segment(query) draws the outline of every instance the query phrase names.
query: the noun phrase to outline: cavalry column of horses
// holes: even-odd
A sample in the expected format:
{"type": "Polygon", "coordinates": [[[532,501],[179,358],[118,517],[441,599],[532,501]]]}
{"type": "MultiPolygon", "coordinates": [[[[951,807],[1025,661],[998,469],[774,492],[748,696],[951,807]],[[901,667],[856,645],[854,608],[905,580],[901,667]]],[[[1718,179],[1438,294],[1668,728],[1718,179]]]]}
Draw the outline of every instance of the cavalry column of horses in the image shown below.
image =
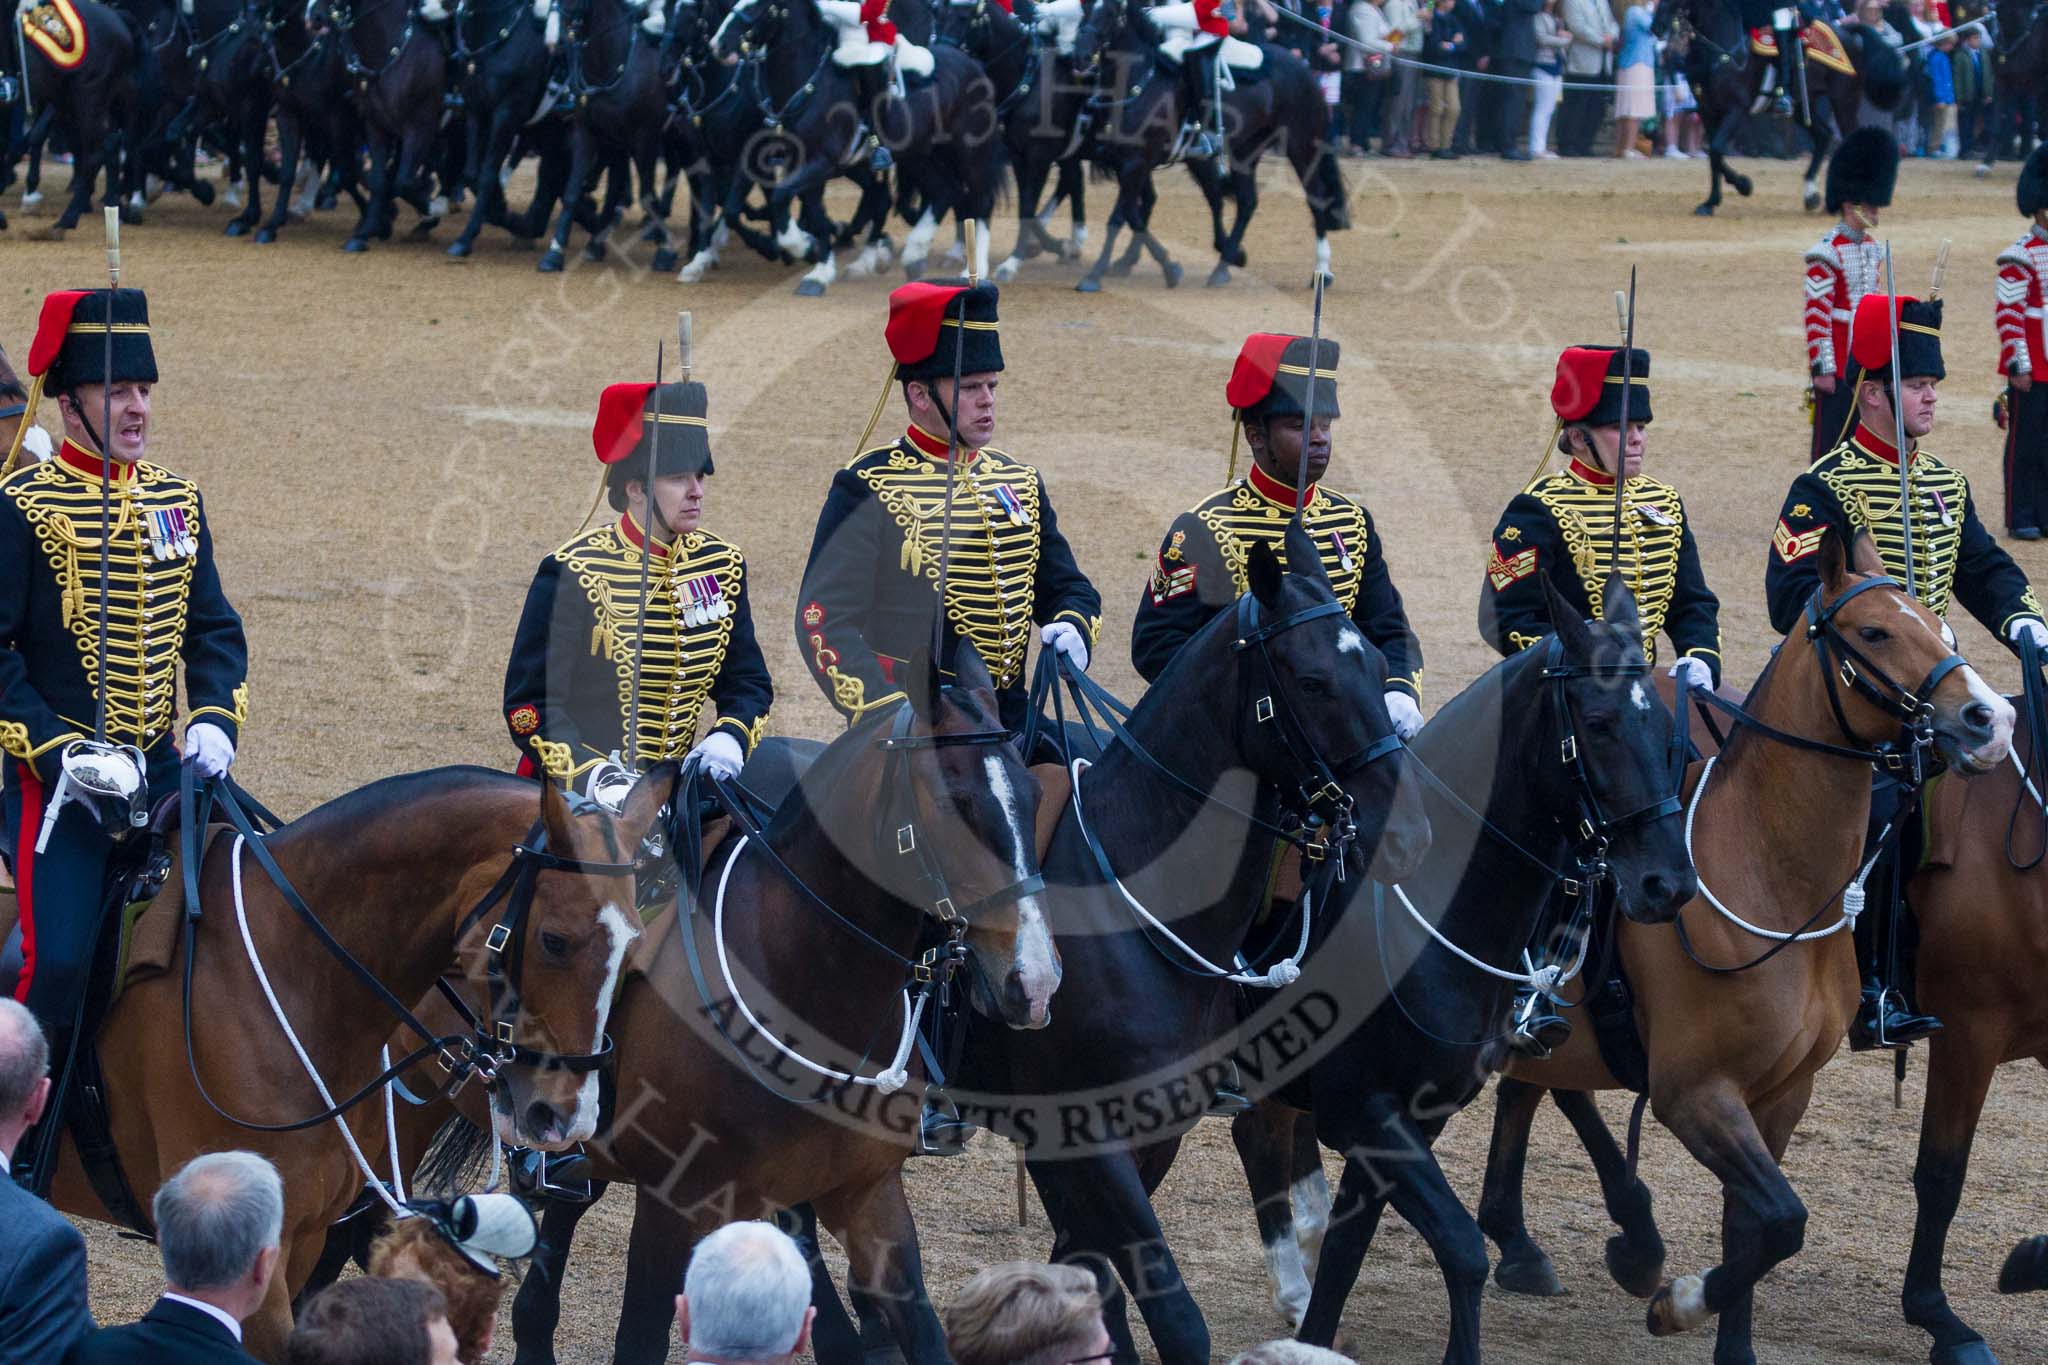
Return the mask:
{"type": "MultiPolygon", "coordinates": [[[[1233,416],[1228,483],[1171,524],[1140,594],[1131,656],[1153,691],[1084,754],[1078,727],[1045,726],[1045,704],[1090,697],[1103,608],[1036,468],[994,446],[1003,358],[995,287],[972,281],[905,284],[889,297],[887,388],[821,509],[792,622],[801,656],[849,730],[823,751],[785,745],[766,777],[773,690],[748,600],[755,565],[705,524],[713,462],[703,384],[616,383],[600,395],[591,438],[612,520],[544,557],[513,632],[502,706],[519,776],[457,771],[368,788],[269,835],[253,827],[230,773],[248,702],[244,632],[221,587],[198,489],[146,460],[155,364],[139,290],[66,291],[48,296],[28,362],[35,393],[57,399],[66,441],[0,479],[0,700],[7,856],[18,888],[25,966],[13,988],[45,1022],[61,1087],[85,1069],[137,1083],[129,1033],[176,1037],[175,990],[137,981],[113,1005],[93,963],[112,955],[140,843],[177,851],[154,880],[184,897],[184,1066],[154,1064],[180,1104],[305,1149],[307,1195],[286,1235],[316,1243],[369,1150],[329,1130],[386,1079],[442,1058],[452,1082],[430,1098],[514,1150],[521,1187],[546,1197],[570,1183],[548,1163],[606,1128],[595,1073],[609,1067],[697,1106],[640,1114],[625,1145],[592,1142],[599,1177],[642,1184],[622,1359],[660,1350],[664,1286],[704,1223],[649,1192],[691,1123],[730,1125],[734,1183],[764,1203],[807,1207],[897,1294],[875,1307],[914,1360],[936,1349],[897,1170],[911,1150],[952,1151],[966,1125],[1031,1136],[938,1091],[941,1070],[976,1100],[1130,1084],[1201,1052],[1170,1127],[1133,1138],[1107,1108],[1085,1159],[1026,1152],[1067,1254],[1090,1256],[1111,1298],[1120,1353],[1133,1347],[1113,1275],[1149,1291],[1138,1304],[1168,1359],[1203,1357],[1209,1341],[1147,1202],[1188,1124],[1253,1088],[1230,1044],[1239,988],[1286,994],[1321,953],[1384,982],[1376,1044],[1322,1055],[1303,1094],[1323,1142],[1350,1149],[1417,1083],[1461,1096],[1411,1134],[1422,1150],[1478,1088],[1471,1051],[1539,1087],[1571,1031],[1555,1008],[1590,934],[1639,944],[1706,891],[1679,834],[1687,734],[1647,683],[1666,634],[1680,715],[1722,683],[1718,614],[1681,497],[1645,472],[1649,352],[1573,345],[1558,357],[1543,464],[1495,525],[1478,624],[1504,662],[1423,727],[1423,658],[1370,510],[1324,485],[1339,408],[1335,343],[1274,332],[1248,336],[1222,389],[1233,416]],[[462,800],[492,816],[419,899],[406,941],[378,944],[374,921],[323,936],[324,954],[373,981],[412,1055],[298,1055],[327,1109],[300,1124],[290,1094],[240,1102],[192,1042],[195,963],[234,960],[217,907],[228,897],[248,939],[243,860],[262,870],[256,905],[267,932],[344,913],[315,853],[361,830],[362,854],[396,863],[462,800]],[[743,995],[801,1001],[816,933],[851,932],[888,960],[848,998],[903,1006],[894,1058],[874,1074],[855,1023],[836,1014],[809,1037],[761,1025],[743,995]],[[785,1066],[819,1092],[931,1083],[923,1125],[848,1138],[820,1115],[790,1129],[801,1167],[737,1138],[784,1102],[785,1066]],[[1235,821],[1230,839],[1199,839],[1199,895],[1129,853],[1147,811],[1189,808],[1235,821]],[[1388,902],[1388,888],[1437,942],[1529,968],[1403,999],[1407,973],[1443,970],[1388,902]],[[666,1049],[684,962],[713,1034],[666,1049]],[[1163,1031],[1114,1004],[1147,978],[1163,1031]],[[892,393],[905,405],[901,437],[867,445],[892,393]],[[518,852],[479,904],[476,887],[511,842],[518,852]],[[205,810],[215,792],[233,835],[216,839],[205,810]],[[736,1064],[760,1086],[714,1096],[736,1064]],[[1198,905],[1177,932],[1151,909],[1198,905]],[[956,970],[971,1010],[943,1006],[956,970]],[[185,825],[150,808],[177,791],[185,825]],[[1026,671],[1035,632],[1044,689],[1026,671]],[[1086,984],[1052,1007],[1065,973],[1086,984]]],[[[1937,755],[1967,776],[2005,760],[2013,712],[1963,664],[1940,617],[1956,600],[2019,652],[2048,649],[2040,602],[1978,518],[1967,479],[1926,450],[1942,368],[1940,302],[1885,298],[1867,278],[1838,330],[1835,284],[1808,272],[1830,315],[1820,350],[1855,425],[1793,483],[1772,536],[1764,584],[1774,627],[1809,642],[1755,715],[1722,701],[1741,738],[1879,766],[1868,839],[1848,849],[1862,1003],[1833,999],[1854,1046],[1901,1047],[1943,1025],[1915,1012],[1903,886],[1916,862],[1914,805],[1937,755]],[[1918,635],[1872,624],[1892,595],[1918,635]]],[[[1452,1296],[1452,1358],[1477,1360],[1476,1227],[1431,1160],[1384,1193],[1348,1158],[1333,1258],[1282,1286],[1306,1336],[1328,1340],[1384,1204],[1426,1225],[1452,1296]]],[[[162,1112],[149,1157],[118,1089],[98,1119],[55,1105],[14,1177],[132,1224],[181,1140],[162,1112]]],[[[1804,1103],[1771,1117],[1746,1172],[1719,1171],[1761,1232],[1710,1273],[1656,1286],[1652,1330],[1684,1330],[1716,1312],[1745,1339],[1754,1280],[1797,1247],[1793,1198],[1773,1162],[1804,1103]]],[[[1829,186],[1835,206],[1886,203],[1884,174],[1829,186]]],[[[1839,267],[1874,216],[1857,207],[1822,253],[1839,267]]],[[[2015,341],[2004,362],[2019,396],[2033,361],[2015,341]]],[[[280,1297],[256,1335],[273,1347],[289,1306],[280,1297]]],[[[1841,1040],[1821,1028],[1804,1079],[1841,1040]]]]}

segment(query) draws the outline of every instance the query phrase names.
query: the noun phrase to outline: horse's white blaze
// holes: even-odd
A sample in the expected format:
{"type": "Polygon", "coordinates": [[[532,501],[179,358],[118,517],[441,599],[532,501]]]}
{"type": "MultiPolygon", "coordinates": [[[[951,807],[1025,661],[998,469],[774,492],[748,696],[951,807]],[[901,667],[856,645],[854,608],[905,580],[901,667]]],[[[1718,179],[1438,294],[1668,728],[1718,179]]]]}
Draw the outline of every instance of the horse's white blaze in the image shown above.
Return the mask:
{"type": "Polygon", "coordinates": [[[931,244],[938,224],[931,211],[926,209],[907,237],[901,260],[907,265],[921,264],[929,256],[931,244]]]}
{"type": "Polygon", "coordinates": [[[1347,625],[1340,630],[1336,646],[1340,652],[1355,653],[1364,653],[1364,641],[1362,636],[1354,627],[1347,625]]]}
{"type": "Polygon", "coordinates": [[[424,0],[419,9],[419,13],[422,18],[430,22],[441,22],[447,19],[448,15],[439,0],[424,0]]]}
{"type": "Polygon", "coordinates": [[[1262,1250],[1269,1276],[1273,1283],[1275,1307],[1298,1329],[1303,1320],[1311,1297],[1311,1288],[1301,1253],[1290,1237],[1282,1234],[1264,1243],[1262,1250]]]}
{"type": "Polygon", "coordinates": [[[1651,704],[1643,684],[1639,680],[1632,683],[1630,691],[1631,702],[1638,711],[1647,711],[1651,709],[1651,704]]]}
{"type": "MultiPolygon", "coordinates": [[[[1048,922],[1036,895],[1021,897],[1017,903],[1018,923],[1013,967],[1019,974],[1028,1005],[1030,1026],[1039,1027],[1049,1020],[1050,1000],[1059,983],[1060,973],[1048,922]]],[[[1022,821],[1015,792],[999,757],[990,753],[983,760],[991,791],[1003,813],[1012,838],[1012,873],[1019,883],[1028,877],[1027,852],[1034,847],[1031,834],[1022,821]]]]}
{"type": "Polygon", "coordinates": [[[1969,757],[1980,766],[1988,766],[2004,760],[2011,747],[2011,741],[2016,719],[2014,708],[2004,697],[1987,685],[1973,667],[1965,665],[1957,671],[1962,675],[1969,689],[1972,701],[1988,707],[1992,714],[1992,736],[1985,744],[1970,752],[1969,757]]]}
{"type": "MultiPolygon", "coordinates": [[[[628,949],[638,935],[627,914],[615,903],[608,903],[599,911],[598,922],[609,937],[605,971],[596,1006],[592,1050],[600,1049],[628,949]]],[[[598,1074],[592,1071],[578,1089],[576,1108],[564,1138],[569,1141],[583,1141],[595,1134],[598,1119],[599,1095],[598,1074]]]]}

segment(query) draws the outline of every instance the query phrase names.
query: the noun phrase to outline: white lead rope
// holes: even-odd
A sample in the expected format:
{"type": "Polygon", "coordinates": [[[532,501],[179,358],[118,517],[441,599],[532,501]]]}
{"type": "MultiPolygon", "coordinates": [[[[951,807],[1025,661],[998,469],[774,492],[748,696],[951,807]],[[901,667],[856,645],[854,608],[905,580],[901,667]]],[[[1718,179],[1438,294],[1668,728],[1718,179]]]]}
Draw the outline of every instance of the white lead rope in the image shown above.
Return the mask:
{"type": "Polygon", "coordinates": [[[2019,758],[2016,747],[2008,746],[2008,758],[2016,772],[2020,774],[2024,789],[2044,811],[2048,813],[2048,800],[2044,800],[2042,793],[2036,789],[2029,776],[2026,767],[2019,758]]]}
{"type": "MultiPolygon", "coordinates": [[[[1841,893],[1842,916],[1827,928],[1794,934],[1771,930],[1750,923],[1734,913],[1718,899],[1707,885],[1694,860],[1699,892],[1712,908],[1731,923],[1752,935],[1772,942],[1795,943],[1824,939],[1853,926],[1864,907],[1864,886],[1875,865],[1889,830],[1888,826],[1876,842],[1880,852],[1872,854],[1841,893]]],[[[1706,760],[1692,799],[1688,806],[1684,831],[1685,847],[1689,860],[1693,858],[1693,831],[1696,814],[1719,754],[1706,760]]]]}
{"type": "MultiPolygon", "coordinates": [[[[1312,896],[1304,876],[1300,905],[1301,929],[1297,946],[1293,954],[1264,972],[1232,971],[1214,964],[1178,936],[1146,908],[1112,872],[1111,879],[1123,899],[1144,922],[1167,939],[1202,971],[1234,983],[1279,989],[1296,981],[1301,977],[1300,964],[1308,949],[1312,923],[1312,896]]],[[[1088,765],[1086,759],[1075,759],[1070,766],[1072,782],[1071,802],[1082,837],[1090,842],[1080,798],[1081,774],[1088,765]]]]}
{"type": "MultiPolygon", "coordinates": [[[[271,985],[251,935],[243,889],[241,857],[246,838],[238,833],[231,851],[232,888],[238,927],[249,963],[278,1024],[324,1106],[333,1107],[334,1099],[291,1025],[271,985]]],[[[403,1188],[398,1173],[396,1137],[392,1110],[391,1081],[384,1086],[385,1115],[394,1176],[389,1186],[379,1178],[365,1157],[343,1115],[337,1114],[332,1120],[368,1185],[395,1214],[402,1214],[403,1188]]],[[[388,1067],[388,1046],[380,1054],[388,1067]]]]}
{"type": "Polygon", "coordinates": [[[728,881],[751,836],[743,836],[726,862],[719,879],[714,905],[713,933],[721,975],[738,1012],[762,1039],[784,1056],[821,1077],[857,1085],[872,1086],[881,1094],[891,1094],[908,1084],[907,1064],[914,1046],[918,1025],[930,996],[929,986],[919,990],[913,1002],[909,989],[902,992],[904,1024],[891,1066],[871,1078],[818,1065],[786,1045],[758,1021],[742,997],[729,967],[723,931],[723,911],[728,881]]]}
{"type": "MultiPolygon", "coordinates": [[[[1494,966],[1472,955],[1447,937],[1417,909],[1399,883],[1391,887],[1397,899],[1415,922],[1440,946],[1466,964],[1490,977],[1553,994],[1562,984],[1576,976],[1584,964],[1587,949],[1586,940],[1582,938],[1578,958],[1568,969],[1560,964],[1551,964],[1525,972],[1516,972],[1494,966]]],[[[1525,950],[1523,957],[1526,964],[1528,956],[1525,950]]]]}

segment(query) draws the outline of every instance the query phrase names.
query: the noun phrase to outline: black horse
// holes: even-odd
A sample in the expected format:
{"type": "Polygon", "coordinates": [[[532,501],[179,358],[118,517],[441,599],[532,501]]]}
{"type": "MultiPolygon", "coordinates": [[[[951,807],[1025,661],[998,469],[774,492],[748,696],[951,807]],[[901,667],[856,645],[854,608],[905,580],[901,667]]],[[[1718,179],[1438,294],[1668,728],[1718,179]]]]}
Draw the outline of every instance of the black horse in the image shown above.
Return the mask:
{"type": "MultiPolygon", "coordinates": [[[[261,175],[253,172],[262,166],[272,103],[272,86],[263,44],[264,20],[260,12],[242,0],[179,0],[190,25],[190,41],[183,55],[189,70],[198,125],[216,132],[228,150],[230,165],[241,167],[246,190],[240,212],[225,225],[226,236],[246,236],[262,222],[261,175]]],[[[281,199],[289,190],[281,187],[281,199]]]]}
{"type": "MultiPolygon", "coordinates": [[[[1733,0],[1658,0],[1651,31],[1662,39],[1681,23],[1685,29],[1684,73],[1698,103],[1706,133],[1710,172],[1710,194],[1694,209],[1698,216],[1711,216],[1720,204],[1724,180],[1745,198],[1753,192],[1752,180],[1732,169],[1727,161],[1762,96],[1763,79],[1773,63],[1752,51],[1739,9],[1733,0]]],[[[1854,73],[1844,73],[1807,55],[1804,61],[1807,94],[1803,116],[1811,150],[1801,195],[1808,211],[1818,210],[1824,202],[1819,183],[1822,165],[1839,137],[1855,129],[1861,101],[1866,95],[1874,107],[1887,112],[1897,107],[1909,85],[1905,61],[1896,50],[1858,25],[1844,25],[1838,33],[1854,73]]]]}
{"type": "MultiPolygon", "coordinates": [[[[33,44],[25,44],[28,93],[40,126],[60,130],[74,157],[68,203],[47,231],[53,235],[69,232],[89,209],[101,171],[107,174],[106,204],[120,204],[124,221],[139,221],[141,209],[140,158],[131,151],[139,142],[140,107],[137,42],[129,24],[120,12],[95,0],[74,0],[74,9],[84,29],[85,53],[76,66],[61,68],[33,44]],[[132,153],[123,158],[124,142],[132,153]]],[[[36,170],[32,162],[29,190],[36,189],[36,170]]],[[[8,23],[18,25],[19,18],[9,15],[8,23]]],[[[32,129],[31,145],[40,140],[32,129]]]]}
{"type": "Polygon", "coordinates": [[[313,207],[331,207],[345,189],[361,214],[368,205],[360,183],[361,121],[350,95],[354,87],[335,31],[306,23],[309,7],[298,0],[270,0],[260,12],[265,66],[274,105],[279,151],[279,191],[271,212],[254,236],[259,244],[273,243],[294,211],[302,216],[313,207]],[[295,208],[293,200],[304,167],[308,183],[295,208]]]}
{"type": "Polygon", "coordinates": [[[660,31],[665,31],[666,13],[658,5],[627,0],[573,0],[567,11],[569,96],[574,101],[570,163],[554,233],[536,268],[547,274],[563,270],[570,233],[582,202],[600,171],[609,170],[608,190],[583,256],[588,261],[602,260],[607,253],[609,234],[623,212],[637,175],[643,205],[653,218],[663,250],[671,250],[658,206],[656,165],[668,110],[661,64],[660,31]]]}
{"type": "Polygon", "coordinates": [[[429,192],[433,174],[429,162],[440,133],[446,84],[446,53],[439,36],[421,21],[410,0],[366,0],[358,10],[355,0],[311,0],[308,13],[316,32],[331,27],[345,64],[368,152],[369,200],[343,249],[356,254],[367,250],[371,239],[389,239],[395,222],[397,200],[411,203],[421,215],[420,233],[431,229],[439,219],[429,192]]]}
{"type": "Polygon", "coordinates": [[[2017,158],[2025,161],[2035,144],[2040,96],[2048,84],[2048,18],[2032,0],[1997,0],[1993,10],[1996,20],[1992,65],[1994,80],[1994,101],[1985,156],[1975,171],[1978,177],[1987,176],[2017,128],[2017,158]]]}
{"type": "Polygon", "coordinates": [[[474,195],[465,228],[447,250],[449,257],[466,258],[485,224],[505,228],[516,238],[537,237],[568,176],[566,126],[542,105],[550,98],[553,57],[544,26],[551,5],[530,0],[460,0],[452,15],[453,62],[463,107],[465,146],[462,186],[474,195]],[[505,199],[503,182],[522,138],[541,148],[541,174],[528,212],[515,222],[505,199]]]}
{"type": "Polygon", "coordinates": [[[1055,1231],[1054,1257],[1085,1264],[1098,1276],[1119,1361],[1137,1358],[1118,1278],[1134,1294],[1162,1361],[1208,1361],[1210,1333],[1184,1282],[1150,1200],[1187,1131],[1208,1110],[1236,1067],[1247,1081],[1283,1060],[1317,1024],[1264,1013],[1240,1027],[1236,978],[1298,972],[1298,920],[1322,921],[1328,884],[1338,876],[1407,876],[1430,844],[1419,793],[1385,711],[1382,659],[1337,607],[1312,545],[1297,521],[1287,532],[1286,563],[1317,568],[1282,574],[1277,558],[1255,545],[1247,565],[1250,591],[1190,640],[1094,763],[1079,774],[1043,860],[1066,984],[1044,1036],[1008,1038],[970,1024],[952,1095],[966,1117],[1018,1142],[1055,1231]],[[1278,831],[1337,834],[1309,860],[1311,892],[1256,934],[1280,844],[1311,842],[1278,831]],[[1261,965],[1240,971],[1240,955],[1261,965]]]}

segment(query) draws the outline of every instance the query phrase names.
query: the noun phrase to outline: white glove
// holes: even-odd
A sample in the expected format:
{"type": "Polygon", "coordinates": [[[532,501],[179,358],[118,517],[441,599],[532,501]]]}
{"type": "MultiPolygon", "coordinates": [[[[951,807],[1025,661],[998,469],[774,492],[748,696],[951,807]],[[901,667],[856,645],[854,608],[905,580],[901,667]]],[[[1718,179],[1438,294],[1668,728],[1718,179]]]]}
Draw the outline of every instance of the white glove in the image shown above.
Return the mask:
{"type": "Polygon", "coordinates": [[[185,747],[200,775],[217,778],[226,774],[235,758],[235,746],[223,729],[209,722],[199,721],[190,725],[185,733],[185,747]]]}
{"type": "Polygon", "coordinates": [[[707,736],[692,749],[688,756],[700,759],[705,772],[714,777],[729,781],[737,778],[744,764],[745,756],[739,741],[727,730],[719,729],[707,736]]]}
{"type": "Polygon", "coordinates": [[[1041,631],[1041,641],[1043,646],[1056,649],[1068,656],[1079,670],[1086,672],[1090,661],[1089,651],[1083,633],[1070,621],[1057,621],[1043,627],[1041,631]]]}
{"type": "Polygon", "coordinates": [[[614,751],[610,758],[600,761],[587,772],[583,795],[614,816],[621,813],[626,800],[637,780],[634,774],[623,766],[618,752],[614,751]]]}
{"type": "Polygon", "coordinates": [[[1688,686],[1705,691],[1711,691],[1713,686],[1711,668],[1700,658],[1693,656],[1684,656],[1676,660],[1669,671],[1669,676],[1680,681],[1681,686],[1688,686]]]}
{"type": "Polygon", "coordinates": [[[23,448],[35,462],[45,462],[52,458],[54,449],[50,434],[40,426],[31,424],[24,433],[22,439],[23,448]]]}
{"type": "Polygon", "coordinates": [[[2016,644],[2025,639],[2031,639],[2038,649],[2048,651],[2048,629],[2041,621],[2031,618],[2022,618],[2012,622],[2007,629],[2008,638],[2016,644]]]}
{"type": "Polygon", "coordinates": [[[1423,727],[1424,721],[1418,705],[1414,699],[1404,692],[1389,691],[1385,693],[1386,707],[1397,735],[1404,742],[1414,737],[1423,727]]]}

